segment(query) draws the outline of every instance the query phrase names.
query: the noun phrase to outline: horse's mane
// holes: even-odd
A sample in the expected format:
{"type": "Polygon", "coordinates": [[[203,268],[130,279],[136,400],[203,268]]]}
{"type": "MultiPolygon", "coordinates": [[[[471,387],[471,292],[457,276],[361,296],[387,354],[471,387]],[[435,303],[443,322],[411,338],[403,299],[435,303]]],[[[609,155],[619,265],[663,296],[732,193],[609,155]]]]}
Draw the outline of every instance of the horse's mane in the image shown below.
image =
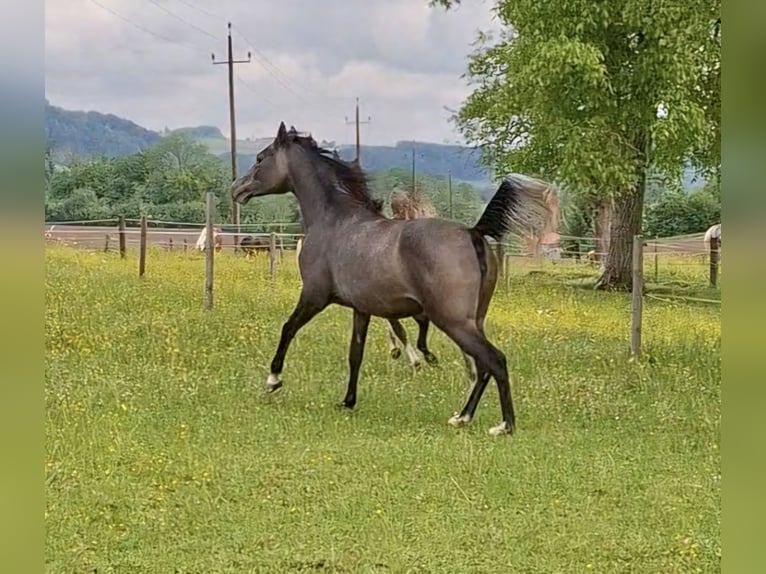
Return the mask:
{"type": "Polygon", "coordinates": [[[319,146],[310,135],[299,135],[292,127],[289,133],[295,141],[305,150],[315,155],[325,165],[330,168],[339,185],[331,185],[332,189],[337,192],[337,197],[348,198],[361,205],[371,212],[378,215],[382,215],[382,200],[373,198],[369,186],[369,178],[356,161],[348,162],[341,160],[336,152],[319,146]]]}

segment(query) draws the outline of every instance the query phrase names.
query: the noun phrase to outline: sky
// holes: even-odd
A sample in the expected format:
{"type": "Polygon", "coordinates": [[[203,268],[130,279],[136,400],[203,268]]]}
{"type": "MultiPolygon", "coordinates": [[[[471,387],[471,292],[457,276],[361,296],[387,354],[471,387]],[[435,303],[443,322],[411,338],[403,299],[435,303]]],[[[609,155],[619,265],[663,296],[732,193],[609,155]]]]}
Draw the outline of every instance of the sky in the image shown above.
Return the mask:
{"type": "Polygon", "coordinates": [[[456,9],[428,8],[428,0],[85,0],[46,0],[46,96],[51,104],[73,110],[91,110],[115,114],[154,130],[199,125],[216,125],[228,138],[229,120],[227,66],[212,64],[211,52],[219,62],[227,58],[227,21],[232,23],[234,60],[241,60],[252,54],[251,62],[234,65],[237,139],[275,136],[280,121],[325,140],[348,144],[354,141],[353,117],[356,96],[360,100],[360,118],[371,123],[361,125],[362,144],[391,145],[402,139],[455,144],[463,141],[448,117],[471,92],[464,74],[477,32],[496,30],[491,0],[466,0],[456,9]]]}

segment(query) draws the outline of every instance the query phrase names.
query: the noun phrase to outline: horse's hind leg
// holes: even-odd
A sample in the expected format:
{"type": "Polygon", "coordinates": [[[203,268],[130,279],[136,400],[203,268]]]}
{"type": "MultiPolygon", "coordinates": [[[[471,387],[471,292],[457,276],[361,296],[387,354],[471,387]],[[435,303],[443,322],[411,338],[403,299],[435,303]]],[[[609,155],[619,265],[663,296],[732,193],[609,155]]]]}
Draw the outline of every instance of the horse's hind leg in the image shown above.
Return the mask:
{"type": "Polygon", "coordinates": [[[427,363],[432,365],[438,362],[437,357],[427,348],[427,336],[430,323],[429,319],[425,316],[417,316],[413,318],[417,323],[419,327],[418,339],[416,344],[417,348],[423,355],[427,363]]]}
{"type": "Polygon", "coordinates": [[[502,422],[489,430],[490,434],[495,435],[512,433],[515,427],[515,416],[511,396],[509,379],[505,355],[491,344],[472,320],[461,324],[451,324],[440,327],[461,349],[465,353],[472,357],[476,363],[477,377],[470,395],[460,414],[452,417],[449,422],[455,427],[471,421],[491,375],[495,379],[498,387],[502,416],[502,422]]]}
{"type": "Polygon", "coordinates": [[[351,409],[355,406],[359,371],[363,357],[364,349],[370,318],[370,316],[354,310],[353,319],[353,330],[349,353],[349,380],[346,394],[341,406],[351,409]]]}
{"type": "Polygon", "coordinates": [[[388,328],[386,332],[389,344],[390,356],[394,359],[398,359],[401,355],[401,350],[398,343],[400,339],[397,336],[394,328],[394,324],[391,320],[388,323],[388,328]]]}
{"type": "MultiPolygon", "coordinates": [[[[405,330],[399,321],[395,319],[390,319],[389,324],[390,328],[389,332],[390,342],[394,343],[392,332],[404,346],[406,353],[411,365],[414,367],[420,366],[420,360],[415,350],[409,342],[405,330]]],[[[399,354],[394,355],[393,349],[391,356],[394,358],[398,358],[399,354]]]]}
{"type": "Polygon", "coordinates": [[[281,375],[283,368],[284,359],[291,342],[299,330],[327,306],[327,302],[321,303],[314,297],[307,297],[306,292],[302,290],[298,303],[290,316],[284,324],[282,328],[279,344],[271,363],[271,371],[267,380],[267,390],[274,391],[278,389],[282,386],[281,375]]]}

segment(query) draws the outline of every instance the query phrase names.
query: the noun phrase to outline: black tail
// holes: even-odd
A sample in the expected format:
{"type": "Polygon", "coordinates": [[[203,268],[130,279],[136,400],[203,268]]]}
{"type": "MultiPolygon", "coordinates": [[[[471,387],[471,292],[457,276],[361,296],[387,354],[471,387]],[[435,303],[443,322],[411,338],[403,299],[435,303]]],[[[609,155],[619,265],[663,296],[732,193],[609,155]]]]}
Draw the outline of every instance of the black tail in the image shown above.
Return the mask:
{"type": "Polygon", "coordinates": [[[511,174],[505,177],[476,224],[471,230],[482,236],[489,236],[499,242],[508,232],[516,232],[539,233],[552,214],[547,202],[552,186],[545,182],[520,174],[511,174]]]}

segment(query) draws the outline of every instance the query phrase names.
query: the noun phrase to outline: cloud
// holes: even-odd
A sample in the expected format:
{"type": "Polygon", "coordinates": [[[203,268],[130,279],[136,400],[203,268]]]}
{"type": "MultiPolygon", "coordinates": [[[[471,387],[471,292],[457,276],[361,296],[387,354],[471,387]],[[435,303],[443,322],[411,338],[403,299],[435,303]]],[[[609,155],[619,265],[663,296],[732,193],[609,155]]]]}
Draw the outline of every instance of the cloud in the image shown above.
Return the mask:
{"type": "Polygon", "coordinates": [[[462,75],[476,30],[493,28],[489,1],[473,0],[452,12],[428,8],[426,0],[326,0],[317,3],[304,0],[222,0],[214,4],[195,0],[49,0],[46,4],[46,96],[53,104],[72,109],[91,109],[118,114],[152,129],[202,124],[215,125],[228,132],[227,66],[211,64],[211,51],[220,59],[226,59],[226,21],[233,22],[234,59],[244,59],[248,50],[253,50],[253,62],[234,66],[238,137],[270,137],[281,119],[324,139],[351,142],[354,130],[343,119],[353,116],[354,97],[360,97],[363,117],[372,116],[372,123],[363,127],[363,140],[368,143],[390,143],[403,139],[438,141],[459,139],[443,107],[456,108],[469,92],[462,75]]]}

